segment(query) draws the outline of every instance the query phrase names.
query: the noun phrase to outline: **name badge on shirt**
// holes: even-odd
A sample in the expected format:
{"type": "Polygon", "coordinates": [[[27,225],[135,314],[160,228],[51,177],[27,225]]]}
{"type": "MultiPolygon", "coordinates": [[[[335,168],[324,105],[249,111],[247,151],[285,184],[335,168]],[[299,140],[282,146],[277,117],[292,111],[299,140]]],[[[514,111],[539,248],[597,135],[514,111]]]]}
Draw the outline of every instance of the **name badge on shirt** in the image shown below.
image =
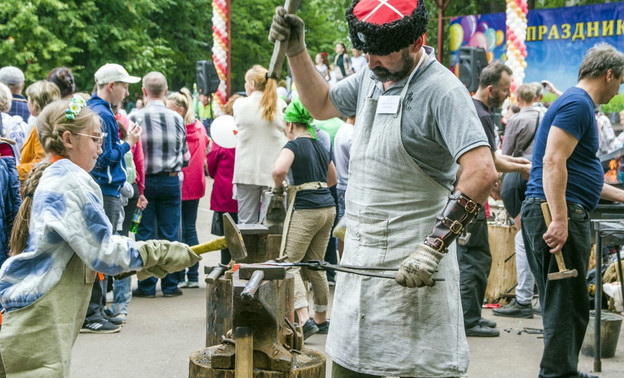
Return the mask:
{"type": "Polygon", "coordinates": [[[380,96],[378,100],[377,110],[377,114],[395,114],[398,112],[400,101],[400,96],[380,96]]]}

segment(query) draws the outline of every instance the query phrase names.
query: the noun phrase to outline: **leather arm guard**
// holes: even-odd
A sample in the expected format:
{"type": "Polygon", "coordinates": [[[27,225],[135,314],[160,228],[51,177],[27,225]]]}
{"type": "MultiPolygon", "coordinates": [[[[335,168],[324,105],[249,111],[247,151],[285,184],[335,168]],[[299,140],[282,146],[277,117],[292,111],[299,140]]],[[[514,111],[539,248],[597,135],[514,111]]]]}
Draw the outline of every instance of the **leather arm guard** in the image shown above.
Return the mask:
{"type": "Polygon", "coordinates": [[[450,244],[464,231],[466,226],[477,216],[482,207],[481,205],[459,191],[455,191],[449,198],[447,204],[443,210],[441,217],[436,217],[436,222],[431,233],[425,239],[424,244],[439,252],[446,253],[450,244]]]}

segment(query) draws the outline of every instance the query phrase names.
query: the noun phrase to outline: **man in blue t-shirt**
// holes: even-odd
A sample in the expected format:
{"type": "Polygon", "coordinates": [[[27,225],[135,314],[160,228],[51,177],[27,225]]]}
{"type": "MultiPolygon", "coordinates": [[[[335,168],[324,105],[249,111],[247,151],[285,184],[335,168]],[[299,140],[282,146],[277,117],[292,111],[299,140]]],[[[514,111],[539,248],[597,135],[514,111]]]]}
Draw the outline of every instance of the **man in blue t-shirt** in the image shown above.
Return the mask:
{"type": "Polygon", "coordinates": [[[604,171],[596,155],[599,146],[598,135],[594,113],[595,106],[606,103],[618,92],[624,80],[624,55],[604,42],[590,49],[585,56],[579,70],[579,81],[577,85],[569,89],[551,105],[544,117],[535,137],[532,167],[522,210],[522,232],[532,273],[536,280],[543,317],[544,337],[544,350],[540,366],[540,377],[571,376],[588,377],[588,375],[577,371],[578,357],[589,317],[589,303],[586,276],[591,244],[590,235],[589,212],[595,208],[600,198],[624,203],[624,191],[608,185],[603,185],[604,171]],[[547,279],[548,273],[557,272],[558,268],[553,254],[558,251],[562,253],[567,269],[577,269],[578,277],[551,281],[547,279]],[[547,201],[552,222],[547,226],[540,204],[547,201]]]}

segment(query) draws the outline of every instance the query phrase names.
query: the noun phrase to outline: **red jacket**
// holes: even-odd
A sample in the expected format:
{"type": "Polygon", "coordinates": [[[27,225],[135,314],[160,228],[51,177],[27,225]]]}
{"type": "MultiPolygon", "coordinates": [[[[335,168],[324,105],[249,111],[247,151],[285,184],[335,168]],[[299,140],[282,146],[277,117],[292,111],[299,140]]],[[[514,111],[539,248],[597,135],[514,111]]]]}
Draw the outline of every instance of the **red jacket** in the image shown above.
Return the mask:
{"type": "Polygon", "coordinates": [[[209,139],[205,129],[201,121],[197,121],[193,123],[186,125],[187,133],[187,144],[191,157],[188,166],[182,169],[183,174],[182,197],[182,201],[201,199],[205,194],[206,181],[204,171],[204,167],[209,139]]]}
{"type": "Polygon", "coordinates": [[[213,142],[211,148],[208,154],[208,174],[214,179],[213,188],[211,196],[211,207],[212,211],[238,213],[238,208],[237,201],[232,198],[232,183],[234,171],[235,152],[235,148],[226,149],[219,146],[213,142]]]}

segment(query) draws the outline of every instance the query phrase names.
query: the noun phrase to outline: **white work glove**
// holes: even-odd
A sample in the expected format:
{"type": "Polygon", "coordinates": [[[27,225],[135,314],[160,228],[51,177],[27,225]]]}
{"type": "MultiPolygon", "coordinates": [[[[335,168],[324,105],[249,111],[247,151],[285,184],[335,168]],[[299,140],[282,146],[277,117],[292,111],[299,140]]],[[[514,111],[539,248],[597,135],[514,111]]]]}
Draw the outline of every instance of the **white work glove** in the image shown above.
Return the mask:
{"type": "Polygon", "coordinates": [[[286,56],[291,57],[297,55],[305,50],[305,25],[303,20],[299,17],[293,14],[288,14],[282,5],[276,8],[276,13],[273,17],[273,21],[269,33],[269,40],[274,44],[276,40],[281,42],[288,41],[288,46],[286,56]]]}
{"type": "Polygon", "coordinates": [[[395,277],[396,281],[399,285],[409,287],[409,288],[427,286],[433,286],[434,284],[432,277],[438,265],[444,254],[422,243],[418,246],[417,250],[403,261],[395,277]]]}
{"type": "Polygon", "coordinates": [[[177,272],[193,265],[202,258],[192,251],[188,245],[182,243],[163,240],[150,240],[144,242],[138,241],[135,244],[143,261],[143,268],[137,274],[137,278],[141,280],[153,276],[159,278],[163,278],[169,273],[177,272]]]}

